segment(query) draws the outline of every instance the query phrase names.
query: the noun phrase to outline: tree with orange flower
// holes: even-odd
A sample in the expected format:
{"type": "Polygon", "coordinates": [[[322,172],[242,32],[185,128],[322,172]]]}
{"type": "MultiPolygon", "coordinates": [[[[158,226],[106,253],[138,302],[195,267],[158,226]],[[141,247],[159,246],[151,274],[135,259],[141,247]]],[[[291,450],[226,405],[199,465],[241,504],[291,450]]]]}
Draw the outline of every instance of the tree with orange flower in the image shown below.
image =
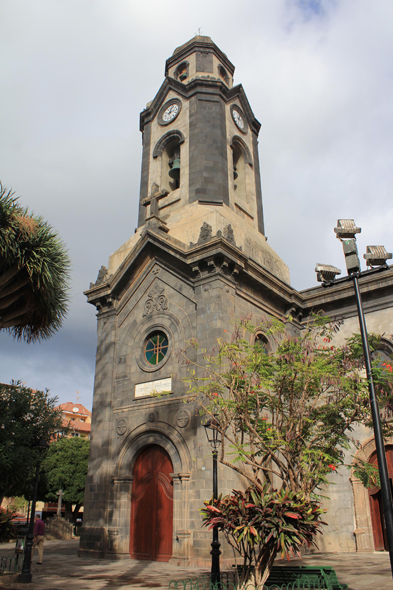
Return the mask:
{"type": "MultiPolygon", "coordinates": [[[[317,507],[329,474],[344,464],[344,452],[353,442],[353,431],[356,423],[371,424],[368,389],[360,337],[352,336],[341,346],[334,345],[334,337],[341,325],[317,314],[303,331],[296,332],[289,318],[287,323],[265,318],[255,326],[248,320],[241,321],[230,338],[228,333],[218,340],[215,354],[205,353],[199,367],[191,367],[188,382],[191,396],[199,402],[202,413],[215,418],[214,422],[222,437],[219,461],[246,478],[255,497],[254,505],[268,505],[262,499],[271,493],[286,500],[290,494],[295,506],[309,507],[316,517],[308,522],[310,530],[302,539],[309,543],[321,523],[321,514],[317,507]],[[257,333],[265,335],[263,339],[254,338],[257,333]]],[[[298,520],[294,518],[282,528],[280,523],[268,533],[243,522],[249,550],[249,565],[253,562],[260,574],[254,582],[263,583],[279,547],[283,554],[301,544],[295,533],[298,520]],[[276,540],[272,544],[270,532],[276,540]],[[261,552],[254,552],[257,544],[261,552]],[[298,540],[290,541],[291,534],[298,540]]],[[[204,522],[223,531],[229,541],[242,530],[232,528],[223,507],[231,504],[226,497],[214,502],[205,503],[204,522]]],[[[386,364],[373,368],[381,405],[392,405],[393,374],[386,364]]],[[[379,337],[370,334],[370,349],[378,347],[379,337]]],[[[383,426],[385,433],[392,433],[391,422],[384,421],[383,426]]],[[[183,353],[188,359],[195,358],[195,350],[191,356],[186,349],[183,353]]],[[[190,346],[198,349],[195,340],[190,346]]],[[[247,553],[243,545],[242,554],[247,553]]]]}

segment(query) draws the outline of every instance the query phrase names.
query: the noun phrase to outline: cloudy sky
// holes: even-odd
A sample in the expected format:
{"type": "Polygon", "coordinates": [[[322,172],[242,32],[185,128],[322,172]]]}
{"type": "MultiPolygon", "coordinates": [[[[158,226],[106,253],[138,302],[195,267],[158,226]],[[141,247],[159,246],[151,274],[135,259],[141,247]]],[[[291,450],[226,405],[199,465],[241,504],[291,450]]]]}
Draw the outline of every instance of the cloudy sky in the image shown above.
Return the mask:
{"type": "Polygon", "coordinates": [[[72,261],[71,309],[61,331],[48,342],[32,345],[15,342],[5,333],[0,333],[0,381],[20,379],[32,388],[48,389],[62,401],[79,401],[91,408],[96,342],[95,309],[87,304],[83,293],[110,255],[133,234],[136,226],[141,155],[140,112],[156,93],[163,81],[165,61],[175,48],[194,36],[199,28],[224,51],[235,66],[235,83],[242,83],[256,117],[262,124],[259,141],[266,232],[270,244],[290,267],[292,285],[301,290],[315,285],[315,262],[345,266],[340,245],[333,232],[337,218],[354,218],[363,230],[358,242],[361,255],[367,244],[383,244],[392,251],[393,204],[391,195],[393,184],[393,3],[385,0],[149,0],[0,0],[0,74],[1,96],[0,123],[0,179],[20,197],[20,203],[46,218],[67,243],[72,261]]]}

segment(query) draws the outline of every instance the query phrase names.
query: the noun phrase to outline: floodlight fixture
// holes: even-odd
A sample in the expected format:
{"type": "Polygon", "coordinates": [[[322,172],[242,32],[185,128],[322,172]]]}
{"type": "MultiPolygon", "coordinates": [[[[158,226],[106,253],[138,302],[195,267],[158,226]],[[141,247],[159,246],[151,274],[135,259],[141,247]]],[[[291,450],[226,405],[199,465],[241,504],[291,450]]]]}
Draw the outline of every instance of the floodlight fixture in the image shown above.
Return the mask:
{"type": "Polygon", "coordinates": [[[316,266],[315,271],[317,274],[317,282],[329,282],[334,281],[336,276],[341,274],[341,270],[335,267],[335,266],[317,263],[316,266]]]}
{"type": "MultiPolygon", "coordinates": [[[[391,488],[387,464],[378,404],[373,378],[370,352],[362,299],[359,286],[359,279],[362,275],[356,241],[356,234],[361,232],[361,228],[357,227],[353,219],[339,219],[335,229],[336,237],[342,242],[349,279],[353,281],[364,355],[365,365],[369,389],[371,410],[380,482],[380,489],[382,500],[384,516],[384,525],[389,553],[391,569],[393,575],[393,512],[391,488]]],[[[389,269],[386,261],[393,258],[392,253],[388,253],[383,246],[367,246],[367,251],[364,257],[368,267],[376,267],[375,273],[382,269],[389,269]]],[[[341,272],[333,266],[317,264],[315,269],[317,273],[317,281],[334,283],[335,275],[341,272]]],[[[369,272],[373,272],[372,268],[369,272]]]]}
{"type": "Polygon", "coordinates": [[[363,256],[366,261],[366,265],[372,267],[387,266],[387,260],[393,257],[392,253],[388,253],[384,246],[377,246],[366,246],[366,252],[363,256]]]}
{"type": "Polygon", "coordinates": [[[356,238],[350,239],[343,239],[341,240],[343,248],[348,275],[352,275],[354,273],[361,271],[361,267],[357,249],[356,238]]]}
{"type": "Polygon", "coordinates": [[[355,239],[356,234],[361,232],[361,228],[357,227],[353,219],[337,219],[337,226],[334,230],[338,239],[344,239],[351,238],[355,239]]]}

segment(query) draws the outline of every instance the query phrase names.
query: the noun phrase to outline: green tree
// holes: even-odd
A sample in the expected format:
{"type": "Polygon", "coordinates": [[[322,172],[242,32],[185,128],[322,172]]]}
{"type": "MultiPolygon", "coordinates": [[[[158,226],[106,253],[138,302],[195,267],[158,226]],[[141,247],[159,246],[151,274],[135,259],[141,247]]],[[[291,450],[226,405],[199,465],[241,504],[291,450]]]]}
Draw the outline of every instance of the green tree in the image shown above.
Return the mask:
{"type": "Polygon", "coordinates": [[[33,480],[37,463],[42,460],[42,450],[37,447],[40,440],[50,441],[62,427],[61,412],[54,409],[57,401],[57,397],[50,397],[48,391],[34,391],[25,387],[19,382],[12,382],[11,385],[0,384],[0,504],[5,496],[14,496],[24,494],[26,483],[33,480]]]}
{"type": "Polygon", "coordinates": [[[8,329],[16,339],[23,339],[28,342],[49,338],[59,329],[67,312],[67,298],[70,261],[64,245],[54,230],[41,217],[30,214],[27,209],[20,206],[10,190],[8,190],[0,184],[0,329],[8,329]]]}
{"type": "MultiPolygon", "coordinates": [[[[338,324],[316,316],[307,328],[295,336],[290,321],[287,325],[275,320],[263,320],[257,327],[245,320],[236,329],[231,338],[225,336],[218,340],[214,355],[204,354],[200,367],[190,369],[189,387],[193,398],[198,400],[204,414],[213,418],[213,425],[223,434],[219,461],[247,478],[255,495],[255,505],[263,504],[267,486],[279,498],[279,494],[293,494],[296,503],[308,502],[313,510],[331,473],[344,463],[344,451],[350,448],[356,423],[370,424],[368,389],[359,337],[348,338],[343,346],[334,346],[334,334],[340,328],[338,324]],[[257,333],[264,333],[269,350],[263,340],[254,340],[257,333]]],[[[392,406],[392,367],[386,364],[373,367],[381,404],[392,406]]],[[[258,583],[263,583],[280,544],[272,543],[270,555],[260,559],[258,583]]],[[[276,529],[283,538],[281,545],[286,551],[297,546],[289,540],[299,520],[293,519],[292,532],[276,529]]],[[[225,519],[214,523],[217,513],[204,509],[205,524],[221,527],[225,534],[225,519]]],[[[247,530],[250,542],[267,546],[267,537],[262,529],[254,536],[247,530]]],[[[195,365],[195,350],[190,353],[183,351],[187,361],[195,365]]],[[[392,432],[392,424],[383,422],[384,433],[392,432]]],[[[378,346],[378,337],[371,335],[371,348],[378,346]]],[[[319,526],[320,514],[315,510],[314,526],[319,526]]],[[[197,342],[190,342],[191,349],[199,349],[197,342]]],[[[220,509],[218,504],[210,502],[209,506],[220,509]]],[[[233,535],[233,530],[227,529],[227,536],[233,535]]]]}
{"type": "Polygon", "coordinates": [[[53,501],[57,500],[57,492],[61,489],[63,492],[63,500],[65,505],[66,517],[68,520],[75,519],[84,500],[85,482],[87,474],[89,451],[89,440],[87,439],[76,437],[67,438],[63,437],[52,443],[47,454],[43,464],[43,470],[45,473],[46,484],[48,492],[46,497],[48,501],[53,501]],[[72,504],[75,504],[74,510],[72,512],[72,504]]]}

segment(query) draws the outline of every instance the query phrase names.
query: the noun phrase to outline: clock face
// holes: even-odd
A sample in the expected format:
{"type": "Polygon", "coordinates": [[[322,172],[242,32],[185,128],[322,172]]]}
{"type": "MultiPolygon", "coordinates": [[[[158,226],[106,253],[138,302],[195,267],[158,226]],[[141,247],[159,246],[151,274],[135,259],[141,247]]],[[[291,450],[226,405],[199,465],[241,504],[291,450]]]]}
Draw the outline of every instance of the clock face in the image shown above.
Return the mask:
{"type": "Polygon", "coordinates": [[[168,122],[169,122],[175,118],[178,113],[179,109],[179,105],[175,103],[166,108],[162,116],[163,121],[168,122]]]}
{"type": "Polygon", "coordinates": [[[236,124],[240,129],[244,130],[244,126],[245,127],[243,118],[239,111],[237,109],[233,109],[232,111],[232,115],[234,120],[236,124]]]}
{"type": "Polygon", "coordinates": [[[166,102],[161,108],[158,114],[158,124],[164,126],[169,124],[175,120],[181,112],[182,104],[180,100],[176,98],[173,98],[166,102]]]}

